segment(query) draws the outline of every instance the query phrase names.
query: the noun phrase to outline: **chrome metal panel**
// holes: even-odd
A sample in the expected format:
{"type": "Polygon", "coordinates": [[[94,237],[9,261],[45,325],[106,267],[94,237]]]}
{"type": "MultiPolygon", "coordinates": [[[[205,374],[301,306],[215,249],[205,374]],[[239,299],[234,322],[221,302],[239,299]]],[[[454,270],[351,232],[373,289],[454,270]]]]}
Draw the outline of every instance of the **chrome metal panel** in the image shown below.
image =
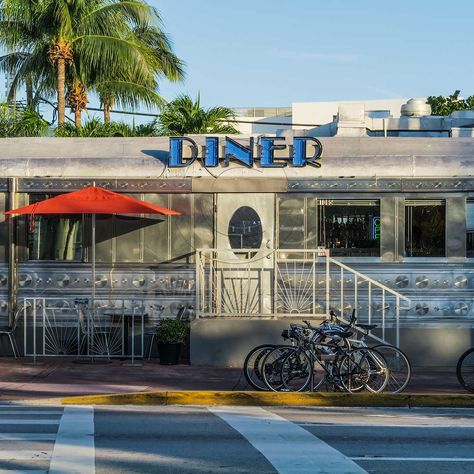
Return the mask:
{"type": "Polygon", "coordinates": [[[459,260],[465,260],[466,256],[466,197],[446,197],[446,255],[448,259],[459,260]]]}
{"type": "Polygon", "coordinates": [[[470,191],[474,189],[474,179],[468,178],[392,178],[366,178],[346,177],[342,176],[337,178],[298,179],[292,178],[288,179],[288,192],[384,192],[392,192],[396,193],[405,192],[415,193],[422,192],[437,193],[470,191]]]}
{"type": "Polygon", "coordinates": [[[396,258],[396,238],[398,227],[398,210],[397,206],[398,202],[396,197],[388,197],[384,196],[380,201],[380,216],[383,223],[381,227],[380,244],[380,256],[382,261],[394,261],[396,258]]]}
{"type": "MultiPolygon", "coordinates": [[[[159,192],[165,193],[174,192],[180,193],[187,192],[191,192],[192,188],[191,179],[184,178],[168,179],[100,179],[96,180],[88,179],[74,179],[20,178],[18,185],[18,192],[65,192],[83,188],[94,184],[101,187],[115,191],[124,191],[132,193],[159,192]]],[[[2,189],[2,180],[0,180],[0,192],[2,189]]]]}

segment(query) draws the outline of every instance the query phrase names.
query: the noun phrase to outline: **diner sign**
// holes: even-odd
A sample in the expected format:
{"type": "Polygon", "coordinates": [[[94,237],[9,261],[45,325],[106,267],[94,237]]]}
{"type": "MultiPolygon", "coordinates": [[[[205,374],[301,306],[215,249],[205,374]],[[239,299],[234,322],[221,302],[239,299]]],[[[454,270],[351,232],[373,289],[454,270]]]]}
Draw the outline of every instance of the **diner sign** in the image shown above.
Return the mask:
{"type": "MultiPolygon", "coordinates": [[[[309,165],[317,168],[321,167],[320,159],[323,147],[320,141],[313,137],[294,137],[292,145],[287,145],[284,137],[258,137],[256,148],[253,136],[249,138],[248,145],[244,145],[229,137],[225,137],[224,156],[219,156],[219,144],[221,139],[217,137],[206,137],[201,160],[204,167],[229,166],[231,159],[250,168],[257,162],[261,168],[281,168],[288,165],[294,167],[303,167],[309,165]],[[275,157],[275,151],[288,149],[288,155],[284,157],[275,157]],[[307,156],[307,143],[313,147],[312,153],[307,156]]],[[[170,154],[168,166],[172,168],[189,166],[198,159],[198,145],[194,140],[188,137],[170,137],[169,141],[170,147],[170,154]],[[188,157],[184,157],[184,147],[189,148],[188,157]]]]}

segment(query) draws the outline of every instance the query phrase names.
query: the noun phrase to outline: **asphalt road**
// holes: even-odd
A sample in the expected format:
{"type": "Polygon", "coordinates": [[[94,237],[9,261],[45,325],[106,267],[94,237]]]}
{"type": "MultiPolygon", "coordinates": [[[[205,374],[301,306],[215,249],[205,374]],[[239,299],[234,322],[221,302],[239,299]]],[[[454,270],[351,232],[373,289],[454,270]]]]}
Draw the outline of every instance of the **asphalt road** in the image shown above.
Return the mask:
{"type": "Polygon", "coordinates": [[[130,406],[88,407],[25,406],[0,404],[0,472],[53,473],[217,473],[397,473],[474,473],[474,409],[301,408],[130,406]]]}

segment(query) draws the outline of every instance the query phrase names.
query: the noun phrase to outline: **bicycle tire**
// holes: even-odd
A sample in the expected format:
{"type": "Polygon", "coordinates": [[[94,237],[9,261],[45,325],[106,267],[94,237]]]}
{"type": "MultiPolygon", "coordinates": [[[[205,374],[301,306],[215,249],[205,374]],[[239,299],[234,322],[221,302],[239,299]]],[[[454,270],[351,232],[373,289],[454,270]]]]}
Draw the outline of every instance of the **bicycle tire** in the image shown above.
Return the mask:
{"type": "Polygon", "coordinates": [[[465,390],[469,392],[474,393],[474,347],[464,352],[459,359],[457,364],[456,371],[457,377],[460,384],[465,390]]]}
{"type": "Polygon", "coordinates": [[[394,346],[386,344],[381,344],[371,347],[383,355],[390,371],[389,381],[385,389],[386,392],[395,393],[400,393],[405,390],[411,379],[411,365],[408,358],[405,353],[398,348],[394,346]]]}
{"type": "Polygon", "coordinates": [[[252,349],[247,355],[244,362],[243,367],[244,376],[248,384],[254,389],[258,391],[269,391],[264,381],[262,373],[262,364],[264,357],[268,351],[272,350],[277,346],[272,344],[263,344],[265,345],[260,345],[252,349]]]}
{"type": "Polygon", "coordinates": [[[361,385],[371,393],[379,393],[383,391],[388,383],[389,375],[389,370],[382,354],[371,348],[358,348],[343,356],[337,368],[340,381],[343,388],[350,393],[354,393],[361,390],[361,385]]]}
{"type": "Polygon", "coordinates": [[[281,378],[281,366],[287,354],[291,351],[295,351],[298,349],[294,346],[276,346],[273,350],[268,352],[264,357],[262,364],[262,373],[264,381],[268,390],[277,392],[282,390],[284,387],[281,378]]]}
{"type": "Polygon", "coordinates": [[[306,352],[298,351],[288,353],[283,363],[281,369],[281,378],[284,388],[289,391],[296,392],[300,392],[308,390],[316,391],[324,382],[326,378],[326,371],[318,360],[311,361],[311,359],[306,352]],[[311,388],[311,375],[313,378],[313,383],[311,388]]]}

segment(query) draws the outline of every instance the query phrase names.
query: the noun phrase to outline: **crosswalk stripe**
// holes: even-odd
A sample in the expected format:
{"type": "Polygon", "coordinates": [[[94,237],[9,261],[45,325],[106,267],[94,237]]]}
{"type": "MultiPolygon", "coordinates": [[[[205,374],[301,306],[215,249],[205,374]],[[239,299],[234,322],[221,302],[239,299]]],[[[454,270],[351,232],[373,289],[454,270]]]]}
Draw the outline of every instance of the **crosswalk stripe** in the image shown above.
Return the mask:
{"type": "Polygon", "coordinates": [[[4,461],[19,460],[47,460],[51,458],[51,452],[39,450],[21,450],[17,449],[13,450],[8,450],[0,449],[0,460],[4,461]]]}
{"type": "Polygon", "coordinates": [[[367,472],[350,459],[301,427],[277,415],[258,407],[216,407],[208,408],[213,413],[221,418],[242,435],[259,451],[263,454],[279,473],[285,474],[310,473],[333,473],[356,474],[366,473],[367,472]]]}
{"type": "Polygon", "coordinates": [[[66,473],[87,474],[95,474],[95,453],[94,430],[94,411],[93,407],[85,406],[71,406],[65,408],[61,420],[52,455],[49,474],[62,474],[66,473]]]}

